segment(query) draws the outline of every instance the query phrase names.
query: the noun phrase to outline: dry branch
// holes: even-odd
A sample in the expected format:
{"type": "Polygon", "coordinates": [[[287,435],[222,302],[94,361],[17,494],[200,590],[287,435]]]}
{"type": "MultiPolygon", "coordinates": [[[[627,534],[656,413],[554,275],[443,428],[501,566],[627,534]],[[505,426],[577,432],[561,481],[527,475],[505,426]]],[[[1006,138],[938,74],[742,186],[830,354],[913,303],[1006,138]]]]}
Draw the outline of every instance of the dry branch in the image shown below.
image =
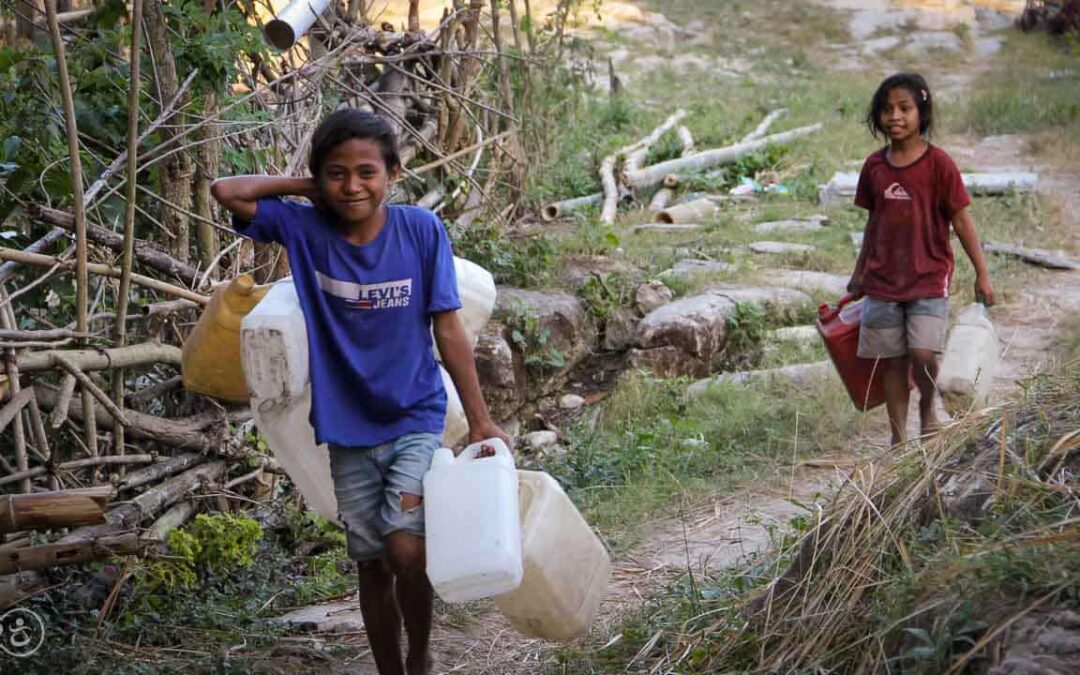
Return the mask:
{"type": "MultiPolygon", "coordinates": [[[[198,277],[198,271],[189,264],[179,261],[163,251],[157,249],[150,243],[133,239],[134,245],[134,255],[136,260],[143,264],[191,285],[195,283],[198,277]]],[[[71,231],[74,229],[74,217],[66,212],[39,205],[32,205],[27,209],[28,215],[42,222],[71,231]]],[[[118,252],[124,252],[124,237],[105,228],[87,223],[87,235],[92,242],[109,248],[118,252]]]]}
{"type": "Polygon", "coordinates": [[[152,483],[190,468],[204,461],[204,457],[198,454],[186,453],[129,473],[116,483],[117,489],[121,491],[135,488],[152,483]]]}
{"type": "Polygon", "coordinates": [[[124,465],[155,462],[158,458],[154,454],[135,454],[133,455],[102,455],[65,462],[55,465],[55,467],[41,466],[18,473],[0,478],[0,486],[18,480],[28,479],[47,474],[54,476],[57,472],[70,471],[76,469],[109,465],[124,465]]]}
{"type": "Polygon", "coordinates": [[[23,389],[17,393],[5,404],[0,409],[0,432],[3,432],[11,422],[22,410],[30,401],[33,395],[33,389],[23,389]]]}
{"type": "Polygon", "coordinates": [[[781,108],[770,112],[754,130],[741,139],[740,143],[747,143],[758,139],[764,137],[771,125],[788,114],[788,109],[781,108]]]}
{"type": "MultiPolygon", "coordinates": [[[[57,257],[4,248],[0,248],[0,260],[5,260],[44,267],[58,266],[62,268],[69,269],[75,266],[69,261],[62,260],[57,257]]],[[[208,303],[209,299],[202,295],[186,289],[142,275],[133,274],[131,278],[133,282],[143,287],[176,297],[184,298],[202,304],[208,303]]],[[[113,278],[119,278],[122,270],[100,263],[88,263],[87,271],[97,275],[113,278]]],[[[83,326],[80,331],[86,330],[83,326]]]]}
{"type": "Polygon", "coordinates": [[[82,350],[31,352],[18,355],[18,368],[24,372],[39,372],[54,368],[54,355],[58,354],[82,371],[102,370],[158,363],[180,365],[181,359],[181,350],[176,346],[153,343],[142,343],[124,347],[96,350],[82,350]]]}
{"type": "Polygon", "coordinates": [[[721,148],[703,151],[687,157],[670,160],[653,165],[627,175],[626,180],[634,189],[641,189],[660,184],[668,174],[706,169],[719,165],[734,162],[741,158],[774,144],[785,144],[824,129],[822,122],[769,136],[746,143],[741,143],[721,148]]]}

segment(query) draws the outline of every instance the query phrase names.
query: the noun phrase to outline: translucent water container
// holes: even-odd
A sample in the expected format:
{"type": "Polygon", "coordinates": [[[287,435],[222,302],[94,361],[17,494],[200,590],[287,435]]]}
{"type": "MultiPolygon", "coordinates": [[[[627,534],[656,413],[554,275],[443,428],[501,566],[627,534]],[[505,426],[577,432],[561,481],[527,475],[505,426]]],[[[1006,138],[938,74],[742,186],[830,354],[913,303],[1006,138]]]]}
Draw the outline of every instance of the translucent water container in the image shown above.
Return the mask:
{"type": "Polygon", "coordinates": [[[511,452],[500,439],[492,439],[467,446],[456,459],[448,448],[437,449],[430,469],[423,479],[427,572],[430,582],[440,597],[446,602],[461,602],[490,597],[512,591],[521,584],[523,573],[518,481],[511,452]],[[483,446],[494,448],[494,455],[485,457],[478,456],[483,446]]]}
{"type": "Polygon", "coordinates": [[[228,282],[217,286],[193,330],[183,344],[181,364],[183,383],[186,389],[222,400],[240,403],[247,402],[248,394],[240,362],[240,343],[239,334],[242,318],[255,307],[269,290],[270,286],[257,286],[251,276],[242,274],[228,282]]]}
{"type": "Polygon", "coordinates": [[[514,591],[495,598],[496,605],[518,631],[526,635],[556,641],[570,640],[586,633],[606,593],[611,571],[611,560],[605,548],[557,482],[544,472],[519,471],[522,550],[524,575],[520,586],[514,591]]]}
{"type": "Polygon", "coordinates": [[[936,384],[949,414],[955,414],[986,403],[1000,359],[1000,347],[995,329],[983,304],[973,303],[961,310],[950,333],[936,384]]]}
{"type": "MultiPolygon", "coordinates": [[[[331,476],[328,450],[325,444],[317,445],[309,418],[311,406],[307,334],[299,299],[291,279],[284,279],[274,284],[259,304],[244,317],[240,324],[239,346],[243,375],[239,380],[246,380],[256,426],[265,438],[275,457],[304,497],[309,508],[336,523],[338,514],[331,476]]],[[[462,404],[447,372],[439,367],[448,397],[444,443],[455,444],[467,435],[468,427],[462,404]]]]}

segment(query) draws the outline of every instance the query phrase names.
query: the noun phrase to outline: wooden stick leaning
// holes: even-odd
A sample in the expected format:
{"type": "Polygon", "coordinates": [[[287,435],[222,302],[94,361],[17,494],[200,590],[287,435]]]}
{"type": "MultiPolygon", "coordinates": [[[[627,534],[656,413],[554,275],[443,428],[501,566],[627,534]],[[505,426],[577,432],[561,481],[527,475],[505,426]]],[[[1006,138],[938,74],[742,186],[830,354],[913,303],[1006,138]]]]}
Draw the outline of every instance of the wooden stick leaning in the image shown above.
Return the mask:
{"type": "MultiPolygon", "coordinates": [[[[15,446],[16,470],[21,473],[29,469],[24,426],[21,411],[21,405],[13,411],[14,426],[13,431],[15,446]]],[[[13,397],[17,397],[20,393],[20,381],[16,354],[13,349],[5,349],[2,354],[13,397]]],[[[6,290],[0,281],[0,326],[6,329],[11,330],[15,328],[14,316],[6,290]]],[[[30,492],[31,488],[30,480],[27,478],[22,480],[20,488],[24,493],[30,492]]]]}

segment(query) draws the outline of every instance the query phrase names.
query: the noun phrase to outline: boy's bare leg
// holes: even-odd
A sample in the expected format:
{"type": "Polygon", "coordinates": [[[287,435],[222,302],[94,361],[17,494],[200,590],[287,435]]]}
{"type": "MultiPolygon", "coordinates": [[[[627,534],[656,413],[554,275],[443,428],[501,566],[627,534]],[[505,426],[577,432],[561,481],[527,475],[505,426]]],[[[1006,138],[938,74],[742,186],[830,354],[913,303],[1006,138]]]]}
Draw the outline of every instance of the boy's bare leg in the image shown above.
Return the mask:
{"type": "Polygon", "coordinates": [[[906,437],[906,423],[910,393],[909,386],[909,358],[905,357],[882,359],[886,405],[892,435],[890,443],[894,446],[904,443],[906,437]]]}
{"type": "Polygon", "coordinates": [[[919,410],[920,414],[921,432],[923,436],[935,433],[940,429],[940,422],[937,418],[934,408],[934,398],[936,394],[936,380],[939,369],[937,358],[934,352],[923,349],[914,349],[911,353],[911,358],[914,369],[915,382],[920,393],[919,410]]]}
{"type": "MultiPolygon", "coordinates": [[[[433,591],[426,574],[426,548],[424,538],[403,530],[389,534],[385,540],[389,562],[396,578],[396,594],[403,618],[409,644],[405,664],[406,675],[426,675],[430,670],[432,662],[429,651],[429,639],[432,621],[433,601],[433,591]]],[[[410,498],[419,499],[412,495],[403,495],[403,507],[408,508],[404,500],[410,498]]]]}
{"type": "Polygon", "coordinates": [[[359,563],[359,594],[362,616],[374,659],[380,675],[402,675],[404,671],[401,657],[400,638],[402,619],[395,596],[394,577],[385,560],[359,563]]]}

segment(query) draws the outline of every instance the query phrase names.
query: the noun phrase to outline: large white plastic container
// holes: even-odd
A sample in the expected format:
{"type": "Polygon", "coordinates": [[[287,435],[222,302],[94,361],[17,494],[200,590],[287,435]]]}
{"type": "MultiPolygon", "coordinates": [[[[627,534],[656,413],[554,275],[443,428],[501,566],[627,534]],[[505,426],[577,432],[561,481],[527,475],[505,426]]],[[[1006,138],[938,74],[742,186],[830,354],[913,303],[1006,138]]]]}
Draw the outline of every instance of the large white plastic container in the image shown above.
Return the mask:
{"type": "Polygon", "coordinates": [[[952,414],[985,404],[1000,360],[1000,347],[995,329],[983,304],[974,303],[962,309],[949,336],[945,353],[940,366],[937,384],[947,411],[952,414]]]}
{"type": "Polygon", "coordinates": [[[560,486],[551,476],[543,472],[519,471],[522,549],[524,576],[521,584],[515,591],[495,598],[496,605],[515,628],[525,635],[559,641],[570,640],[587,632],[606,593],[611,571],[611,562],[607,551],[560,486]]]}
{"type": "MultiPolygon", "coordinates": [[[[309,418],[311,403],[309,360],[306,326],[296,290],[291,279],[284,279],[274,284],[264,298],[242,319],[240,331],[241,360],[257,428],[266,438],[272,452],[303,495],[309,507],[332,521],[337,522],[337,509],[330,472],[329,455],[325,445],[316,445],[309,418]]],[[[466,330],[473,340],[489,317],[494,305],[494,284],[489,298],[484,291],[484,275],[491,276],[482,268],[467,262],[464,274],[458,273],[463,305],[462,315],[467,317],[466,330]]],[[[468,426],[461,401],[448,373],[439,366],[448,400],[443,442],[450,447],[459,443],[467,436],[468,426]]]]}
{"type": "Polygon", "coordinates": [[[490,597],[514,590],[521,583],[523,574],[518,485],[513,456],[501,439],[491,439],[470,445],[456,459],[450,449],[442,448],[436,452],[430,469],[423,479],[427,570],[428,577],[435,590],[445,602],[461,602],[490,597]],[[492,457],[478,457],[482,446],[492,446],[496,452],[492,457]]]}

